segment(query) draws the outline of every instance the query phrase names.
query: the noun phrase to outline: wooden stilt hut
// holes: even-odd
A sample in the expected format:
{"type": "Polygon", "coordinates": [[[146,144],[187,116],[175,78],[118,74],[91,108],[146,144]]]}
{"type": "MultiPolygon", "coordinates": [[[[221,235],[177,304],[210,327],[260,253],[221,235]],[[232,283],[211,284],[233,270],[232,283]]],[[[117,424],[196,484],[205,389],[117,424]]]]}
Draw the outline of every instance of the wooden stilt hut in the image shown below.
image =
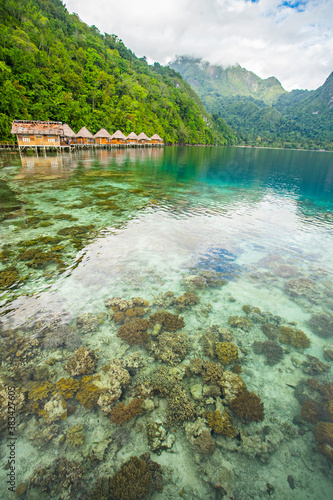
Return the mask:
{"type": "Polygon", "coordinates": [[[155,134],[149,139],[151,140],[151,144],[158,144],[163,145],[164,143],[163,139],[157,134],[155,134]]]}
{"type": "Polygon", "coordinates": [[[137,136],[133,131],[127,136],[126,141],[126,143],[129,144],[137,144],[137,136]]]}
{"type": "Polygon", "coordinates": [[[95,144],[104,145],[112,144],[111,143],[111,134],[105,129],[103,128],[97,132],[94,136],[95,144]]]}
{"type": "Polygon", "coordinates": [[[30,147],[60,147],[60,139],[63,135],[63,131],[62,122],[41,121],[19,120],[14,120],[12,124],[11,133],[16,135],[19,148],[30,147]]]}
{"type": "Polygon", "coordinates": [[[111,137],[111,143],[114,144],[125,144],[126,142],[126,136],[119,130],[117,130],[111,137]]]}
{"type": "Polygon", "coordinates": [[[63,146],[70,145],[75,143],[76,135],[74,131],[65,123],[64,125],[63,123],[63,136],[61,139],[61,145],[63,146]]]}
{"type": "Polygon", "coordinates": [[[150,144],[150,140],[146,134],[142,132],[142,133],[139,134],[137,138],[138,144],[150,144]]]}
{"type": "Polygon", "coordinates": [[[85,145],[93,145],[94,143],[94,137],[86,127],[82,127],[76,135],[76,144],[85,145]]]}

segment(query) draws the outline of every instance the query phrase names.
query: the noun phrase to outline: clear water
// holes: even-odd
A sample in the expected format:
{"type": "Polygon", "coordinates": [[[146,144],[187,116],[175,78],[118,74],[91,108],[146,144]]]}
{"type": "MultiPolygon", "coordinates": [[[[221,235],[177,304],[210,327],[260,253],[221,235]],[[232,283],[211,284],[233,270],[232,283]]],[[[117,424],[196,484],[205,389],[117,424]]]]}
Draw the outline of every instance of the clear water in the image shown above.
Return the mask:
{"type": "MultiPolygon", "coordinates": [[[[15,385],[16,401],[16,487],[25,481],[27,498],[86,498],[98,477],[113,477],[121,464],[148,451],[152,459],[161,465],[164,490],[152,492],[153,499],[210,499],[229,498],[332,499],[333,415],[331,364],[333,360],[333,157],[330,153],[239,148],[188,148],[120,149],[47,157],[1,156],[0,183],[0,297],[2,432],[2,475],[5,479],[7,431],[6,387],[15,385]],[[113,296],[128,300],[136,296],[148,301],[144,320],[161,309],[184,317],[185,326],[180,330],[189,343],[185,355],[167,355],[150,327],[147,341],[131,346],[116,335],[120,327],[103,301],[113,296]],[[238,361],[224,365],[225,372],[239,371],[248,391],[254,392],[264,404],[264,420],[246,422],[235,412],[225,388],[211,397],[204,372],[194,373],[191,367],[195,358],[218,363],[220,358],[206,347],[208,337],[214,344],[229,341],[238,348],[238,361]],[[121,426],[110,420],[110,412],[117,404],[117,397],[105,412],[99,403],[87,408],[74,396],[62,399],[56,384],[63,377],[80,381],[87,374],[105,391],[103,367],[118,358],[132,378],[120,390],[118,401],[127,404],[139,396],[144,402],[142,412],[121,426]],[[188,420],[170,422],[169,395],[161,394],[153,384],[154,374],[161,366],[169,368],[175,384],[181,384],[194,410],[188,420]],[[80,344],[96,351],[97,364],[91,372],[70,375],[67,362],[80,344]],[[206,416],[216,410],[228,413],[237,432],[233,438],[210,429],[206,416]],[[262,343],[269,340],[261,327],[265,322],[276,325],[274,343],[282,349],[281,358],[271,364],[262,352],[262,343]],[[62,474],[55,461],[62,458],[82,464],[81,480],[59,478],[56,488],[50,478],[62,474]],[[167,442],[159,455],[147,436],[148,425],[161,421],[166,433],[167,442]],[[303,332],[312,345],[305,348],[287,343],[278,329],[283,325],[303,332]],[[82,425],[83,442],[72,448],[68,435],[74,425],[82,425]],[[197,303],[182,305],[175,299],[186,292],[195,293],[197,303]],[[241,328],[231,324],[233,315],[251,320],[250,326],[241,328]],[[205,451],[198,440],[202,431],[211,433],[210,446],[205,451]],[[308,400],[321,411],[312,419],[303,404],[308,400]],[[114,431],[125,428],[131,433],[119,445],[114,431]],[[51,390],[34,399],[34,390],[49,382],[51,390]],[[47,486],[38,479],[38,468],[47,468],[47,486]],[[151,387],[144,396],[139,387],[151,387]],[[128,358],[136,352],[140,361],[128,358]],[[325,437],[317,437],[325,429],[325,437]]],[[[4,488],[2,498],[10,498],[11,492],[4,488]]],[[[168,350],[178,350],[169,338],[168,350]]],[[[104,491],[99,498],[110,498],[104,491]]]]}

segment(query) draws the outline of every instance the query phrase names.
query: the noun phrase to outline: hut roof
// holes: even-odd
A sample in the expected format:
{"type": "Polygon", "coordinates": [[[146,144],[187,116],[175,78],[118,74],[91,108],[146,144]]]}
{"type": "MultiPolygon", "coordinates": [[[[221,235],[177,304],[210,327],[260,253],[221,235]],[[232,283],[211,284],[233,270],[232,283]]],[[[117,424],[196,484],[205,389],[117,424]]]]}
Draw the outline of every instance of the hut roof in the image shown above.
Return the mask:
{"type": "Polygon", "coordinates": [[[14,134],[40,135],[63,135],[63,131],[62,122],[42,121],[14,120],[12,124],[11,133],[14,134]]]}
{"type": "Polygon", "coordinates": [[[111,134],[105,129],[103,128],[97,132],[94,136],[94,138],[111,138],[111,134]]]}
{"type": "Polygon", "coordinates": [[[63,135],[66,137],[76,137],[76,135],[74,131],[65,123],[64,125],[63,123],[63,135]]]}
{"type": "Polygon", "coordinates": [[[153,140],[153,139],[156,140],[163,140],[159,135],[155,133],[150,139],[153,140]]]}
{"type": "Polygon", "coordinates": [[[142,132],[138,135],[137,139],[140,140],[150,140],[146,134],[142,132]]]}
{"type": "Polygon", "coordinates": [[[125,141],[126,137],[120,130],[118,130],[110,137],[113,139],[124,139],[125,141]]]}
{"type": "Polygon", "coordinates": [[[76,135],[76,137],[87,138],[93,138],[93,136],[86,127],[82,127],[76,135]]]}
{"type": "Polygon", "coordinates": [[[132,131],[127,137],[127,139],[137,139],[137,135],[132,131]]]}

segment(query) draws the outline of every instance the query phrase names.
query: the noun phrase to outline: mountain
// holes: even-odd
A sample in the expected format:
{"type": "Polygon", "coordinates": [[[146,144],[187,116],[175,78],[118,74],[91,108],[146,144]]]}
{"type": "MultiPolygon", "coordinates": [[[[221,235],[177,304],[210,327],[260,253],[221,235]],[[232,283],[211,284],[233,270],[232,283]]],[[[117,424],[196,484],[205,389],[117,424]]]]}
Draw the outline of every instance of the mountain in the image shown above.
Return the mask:
{"type": "Polygon", "coordinates": [[[209,96],[218,97],[220,96],[227,97],[239,95],[246,96],[250,96],[256,99],[261,100],[268,104],[273,102],[282,94],[286,92],[282,87],[279,81],[274,77],[262,79],[252,72],[245,69],[238,65],[225,68],[218,65],[210,65],[209,63],[198,58],[193,58],[182,56],[178,56],[170,67],[181,74],[186,81],[203,96],[207,99],[209,96]]]}
{"type": "Polygon", "coordinates": [[[0,141],[11,141],[10,127],[13,119],[57,120],[67,122],[75,131],[85,125],[93,134],[103,127],[111,132],[120,129],[125,133],[145,131],[149,136],[156,132],[168,143],[228,144],[234,141],[235,137],[230,127],[219,117],[212,118],[188,83],[172,69],[155,64],[149,67],[144,57],[140,59],[115,35],[101,34],[95,26],[88,26],[80,20],[77,14],[69,14],[61,0],[1,0],[0,8],[0,141]]]}
{"type": "Polygon", "coordinates": [[[182,56],[177,58],[169,67],[180,73],[183,77],[196,91],[209,112],[222,118],[236,131],[239,143],[243,144],[285,147],[319,149],[333,149],[333,73],[329,77],[323,85],[315,91],[297,90],[286,92],[276,78],[262,79],[238,65],[228,68],[213,66],[199,59],[182,56]]]}

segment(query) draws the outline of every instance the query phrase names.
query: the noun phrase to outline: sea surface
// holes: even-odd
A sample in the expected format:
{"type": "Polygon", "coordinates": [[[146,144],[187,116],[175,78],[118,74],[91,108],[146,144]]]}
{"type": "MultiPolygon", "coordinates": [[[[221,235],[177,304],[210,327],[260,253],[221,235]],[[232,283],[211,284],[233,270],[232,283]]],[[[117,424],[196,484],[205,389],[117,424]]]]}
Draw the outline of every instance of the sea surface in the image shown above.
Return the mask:
{"type": "Polygon", "coordinates": [[[0,154],[0,386],[0,498],[63,499],[228,499],[326,500],[333,498],[333,154],[324,152],[214,147],[161,147],[87,151],[46,156],[0,154]]]}

